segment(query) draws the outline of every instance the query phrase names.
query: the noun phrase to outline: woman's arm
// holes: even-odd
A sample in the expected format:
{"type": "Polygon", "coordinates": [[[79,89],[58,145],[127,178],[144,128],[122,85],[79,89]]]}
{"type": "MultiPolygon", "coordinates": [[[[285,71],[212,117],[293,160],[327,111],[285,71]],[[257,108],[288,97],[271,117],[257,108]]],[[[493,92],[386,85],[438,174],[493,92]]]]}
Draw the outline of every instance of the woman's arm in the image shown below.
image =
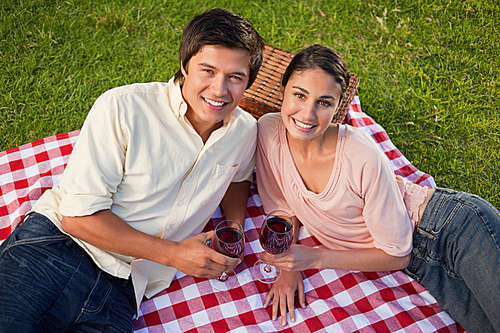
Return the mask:
{"type": "Polygon", "coordinates": [[[319,269],[340,269],[366,271],[375,271],[398,270],[407,266],[410,259],[410,254],[403,257],[397,257],[386,254],[384,251],[378,249],[348,250],[334,250],[323,248],[310,248],[296,243],[301,222],[294,215],[294,239],[292,247],[287,251],[279,255],[271,255],[267,253],[262,253],[258,254],[259,259],[266,263],[282,269],[283,270],[281,278],[274,283],[266,297],[264,304],[266,308],[272,301],[272,319],[276,320],[279,312],[281,316],[281,322],[282,326],[286,325],[287,312],[289,313],[291,321],[295,322],[294,308],[295,292],[302,308],[306,308],[304,289],[304,285],[302,279],[301,271],[314,268],[319,269]]]}
{"type": "Polygon", "coordinates": [[[300,245],[294,245],[287,251],[279,255],[271,255],[266,253],[258,254],[259,258],[266,263],[277,267],[287,271],[302,271],[308,269],[336,269],[366,271],[376,271],[399,270],[404,268],[409,264],[410,254],[402,257],[391,256],[381,250],[373,248],[369,249],[351,250],[335,250],[323,248],[311,248],[300,245]]]}

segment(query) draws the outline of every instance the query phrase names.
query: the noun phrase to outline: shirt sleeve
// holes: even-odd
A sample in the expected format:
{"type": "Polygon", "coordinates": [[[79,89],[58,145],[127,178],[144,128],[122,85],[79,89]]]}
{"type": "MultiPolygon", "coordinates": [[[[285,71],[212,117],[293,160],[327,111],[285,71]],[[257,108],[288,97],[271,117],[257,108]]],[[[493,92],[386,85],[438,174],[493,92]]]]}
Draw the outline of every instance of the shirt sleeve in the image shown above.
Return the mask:
{"type": "Polygon", "coordinates": [[[258,136],[256,166],[256,172],[258,192],[260,197],[263,208],[266,214],[277,209],[284,210],[292,215],[296,215],[291,210],[280,186],[282,183],[282,176],[280,172],[279,157],[279,150],[278,129],[277,125],[279,121],[273,113],[260,118],[258,122],[258,136]],[[273,153],[270,152],[274,148],[273,153]]]}
{"type": "Polygon", "coordinates": [[[123,134],[123,130],[120,125],[120,115],[119,104],[115,95],[108,91],[98,98],[91,109],[85,121],[60,182],[61,196],[60,213],[65,216],[83,216],[90,215],[98,211],[110,208],[113,202],[112,198],[122,180],[126,148],[126,139],[123,134]]]}
{"type": "Polygon", "coordinates": [[[367,134],[363,132],[364,137],[360,147],[350,147],[350,152],[357,156],[359,170],[354,170],[355,174],[360,175],[355,186],[364,201],[363,216],[367,227],[373,239],[374,246],[392,256],[405,256],[412,250],[412,227],[393,171],[389,160],[376,144],[367,134]]]}

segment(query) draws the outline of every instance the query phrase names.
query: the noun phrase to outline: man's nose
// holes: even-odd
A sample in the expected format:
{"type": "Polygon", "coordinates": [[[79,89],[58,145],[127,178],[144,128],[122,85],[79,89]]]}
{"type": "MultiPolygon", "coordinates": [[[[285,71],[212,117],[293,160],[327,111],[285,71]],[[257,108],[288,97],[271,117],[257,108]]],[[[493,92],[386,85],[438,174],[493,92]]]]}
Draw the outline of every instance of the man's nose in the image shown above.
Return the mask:
{"type": "Polygon", "coordinates": [[[223,96],[227,94],[227,86],[225,78],[222,76],[217,76],[212,83],[211,88],[212,92],[217,96],[223,96]]]}

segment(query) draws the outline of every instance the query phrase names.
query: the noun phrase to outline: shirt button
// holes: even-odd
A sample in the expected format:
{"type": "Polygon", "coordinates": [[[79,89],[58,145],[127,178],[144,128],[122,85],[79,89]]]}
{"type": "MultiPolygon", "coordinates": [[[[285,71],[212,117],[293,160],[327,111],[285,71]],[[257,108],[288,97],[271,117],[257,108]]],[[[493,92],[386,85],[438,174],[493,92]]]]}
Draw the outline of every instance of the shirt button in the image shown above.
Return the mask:
{"type": "Polygon", "coordinates": [[[180,206],[184,205],[183,204],[183,202],[181,201],[177,204],[180,206]]]}
{"type": "Polygon", "coordinates": [[[170,226],[166,229],[169,231],[173,228],[170,226]]]}
{"type": "Polygon", "coordinates": [[[193,181],[193,178],[191,177],[190,176],[187,180],[189,183],[193,181]]]}

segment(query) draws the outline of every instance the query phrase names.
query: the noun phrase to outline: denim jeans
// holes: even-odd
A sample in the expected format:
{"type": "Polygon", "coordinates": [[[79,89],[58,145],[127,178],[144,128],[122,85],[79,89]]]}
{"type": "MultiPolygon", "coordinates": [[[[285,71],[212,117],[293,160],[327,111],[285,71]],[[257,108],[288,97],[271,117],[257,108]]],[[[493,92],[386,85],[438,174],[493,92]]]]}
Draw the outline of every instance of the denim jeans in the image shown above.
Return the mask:
{"type": "Polygon", "coordinates": [[[478,196],[446,189],[436,189],[427,206],[414,236],[413,250],[410,263],[405,271],[428,290],[436,299],[439,305],[470,333],[481,332],[500,332],[500,212],[489,203],[478,196]]]}
{"type": "Polygon", "coordinates": [[[61,232],[53,223],[44,216],[36,213],[29,213],[25,219],[0,246],[0,332],[133,332],[132,319],[135,312],[134,294],[129,281],[112,276],[99,269],[85,251],[69,237],[61,232]]]}

